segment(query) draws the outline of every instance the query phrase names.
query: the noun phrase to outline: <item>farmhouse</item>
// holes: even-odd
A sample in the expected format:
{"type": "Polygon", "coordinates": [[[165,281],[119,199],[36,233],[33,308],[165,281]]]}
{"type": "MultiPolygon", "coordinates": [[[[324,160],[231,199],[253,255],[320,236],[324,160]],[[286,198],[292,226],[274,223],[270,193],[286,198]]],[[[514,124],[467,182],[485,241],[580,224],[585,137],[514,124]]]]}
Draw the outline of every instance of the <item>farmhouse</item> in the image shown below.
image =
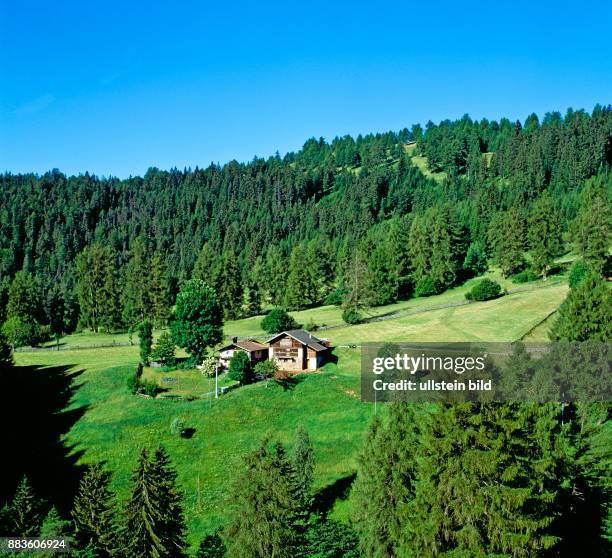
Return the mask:
{"type": "Polygon", "coordinates": [[[234,354],[239,351],[246,352],[250,358],[251,366],[262,360],[268,360],[268,347],[252,339],[237,340],[238,338],[234,337],[231,344],[225,346],[220,349],[220,354],[219,363],[225,368],[229,368],[229,363],[234,354]]]}
{"type": "Polygon", "coordinates": [[[324,362],[329,353],[330,346],[328,341],[314,337],[308,331],[296,329],[287,331],[277,334],[268,340],[269,349],[268,358],[271,360],[275,360],[280,370],[291,371],[315,370],[324,364],[324,362]]]}

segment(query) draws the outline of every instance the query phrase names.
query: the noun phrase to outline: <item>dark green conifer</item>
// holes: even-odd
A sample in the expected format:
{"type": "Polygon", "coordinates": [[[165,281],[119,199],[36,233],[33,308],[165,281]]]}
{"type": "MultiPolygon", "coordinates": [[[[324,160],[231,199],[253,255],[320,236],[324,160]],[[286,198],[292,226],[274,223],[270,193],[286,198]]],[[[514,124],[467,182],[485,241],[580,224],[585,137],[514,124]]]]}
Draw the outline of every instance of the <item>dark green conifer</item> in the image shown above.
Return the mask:
{"type": "Polygon", "coordinates": [[[88,548],[101,558],[113,556],[113,550],[119,545],[116,539],[117,526],[115,515],[114,496],[109,487],[110,481],[110,474],[104,471],[100,463],[94,463],[86,471],[80,483],[72,511],[72,516],[74,524],[75,536],[80,548],[88,548]]]}

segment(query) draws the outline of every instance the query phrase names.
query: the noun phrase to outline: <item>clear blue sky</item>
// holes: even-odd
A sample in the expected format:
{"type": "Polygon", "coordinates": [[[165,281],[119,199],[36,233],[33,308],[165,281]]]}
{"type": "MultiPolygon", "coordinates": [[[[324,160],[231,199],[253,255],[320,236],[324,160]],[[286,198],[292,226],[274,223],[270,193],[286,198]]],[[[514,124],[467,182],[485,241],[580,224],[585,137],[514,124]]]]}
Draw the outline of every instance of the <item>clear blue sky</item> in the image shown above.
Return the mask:
{"type": "Polygon", "coordinates": [[[148,167],[193,167],[299,149],[307,138],[395,130],[421,121],[459,118],[466,112],[475,118],[524,118],[531,112],[585,108],[612,102],[612,4],[609,0],[572,2],[546,0],[481,2],[324,2],[138,1],[0,0],[0,172],[43,172],[55,167],[68,173],[90,172],[121,177],[144,173],[148,167]]]}

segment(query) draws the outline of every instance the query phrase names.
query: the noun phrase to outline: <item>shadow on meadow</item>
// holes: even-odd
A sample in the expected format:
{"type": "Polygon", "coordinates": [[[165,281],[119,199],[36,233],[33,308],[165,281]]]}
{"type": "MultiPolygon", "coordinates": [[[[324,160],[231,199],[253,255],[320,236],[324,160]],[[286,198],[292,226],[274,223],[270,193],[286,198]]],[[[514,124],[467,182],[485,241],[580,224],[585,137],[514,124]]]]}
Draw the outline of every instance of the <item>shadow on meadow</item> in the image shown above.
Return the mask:
{"type": "Polygon", "coordinates": [[[76,464],[84,452],[73,451],[74,447],[65,444],[64,436],[86,411],[88,407],[70,408],[73,396],[78,387],[74,382],[83,372],[70,372],[71,365],[50,367],[28,366],[0,368],[0,411],[2,428],[3,470],[0,482],[0,503],[11,499],[21,478],[27,475],[37,495],[55,505],[61,513],[69,510],[84,468],[76,464]]]}
{"type": "Polygon", "coordinates": [[[338,479],[332,483],[322,488],[315,494],[313,504],[313,511],[325,515],[332,509],[337,500],[346,500],[348,496],[353,483],[356,477],[356,473],[352,473],[338,479]]]}

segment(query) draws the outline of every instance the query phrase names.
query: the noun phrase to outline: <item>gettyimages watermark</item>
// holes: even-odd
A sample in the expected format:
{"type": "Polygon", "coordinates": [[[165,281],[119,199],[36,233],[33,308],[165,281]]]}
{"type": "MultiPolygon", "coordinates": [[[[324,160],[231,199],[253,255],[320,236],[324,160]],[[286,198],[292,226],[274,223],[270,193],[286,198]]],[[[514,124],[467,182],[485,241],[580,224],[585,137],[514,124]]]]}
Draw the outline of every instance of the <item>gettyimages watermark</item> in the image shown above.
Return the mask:
{"type": "Polygon", "coordinates": [[[612,344],[599,342],[571,343],[553,343],[369,343],[362,346],[361,363],[361,399],[367,402],[403,401],[408,402],[462,402],[466,401],[533,402],[612,402],[612,344]]]}

